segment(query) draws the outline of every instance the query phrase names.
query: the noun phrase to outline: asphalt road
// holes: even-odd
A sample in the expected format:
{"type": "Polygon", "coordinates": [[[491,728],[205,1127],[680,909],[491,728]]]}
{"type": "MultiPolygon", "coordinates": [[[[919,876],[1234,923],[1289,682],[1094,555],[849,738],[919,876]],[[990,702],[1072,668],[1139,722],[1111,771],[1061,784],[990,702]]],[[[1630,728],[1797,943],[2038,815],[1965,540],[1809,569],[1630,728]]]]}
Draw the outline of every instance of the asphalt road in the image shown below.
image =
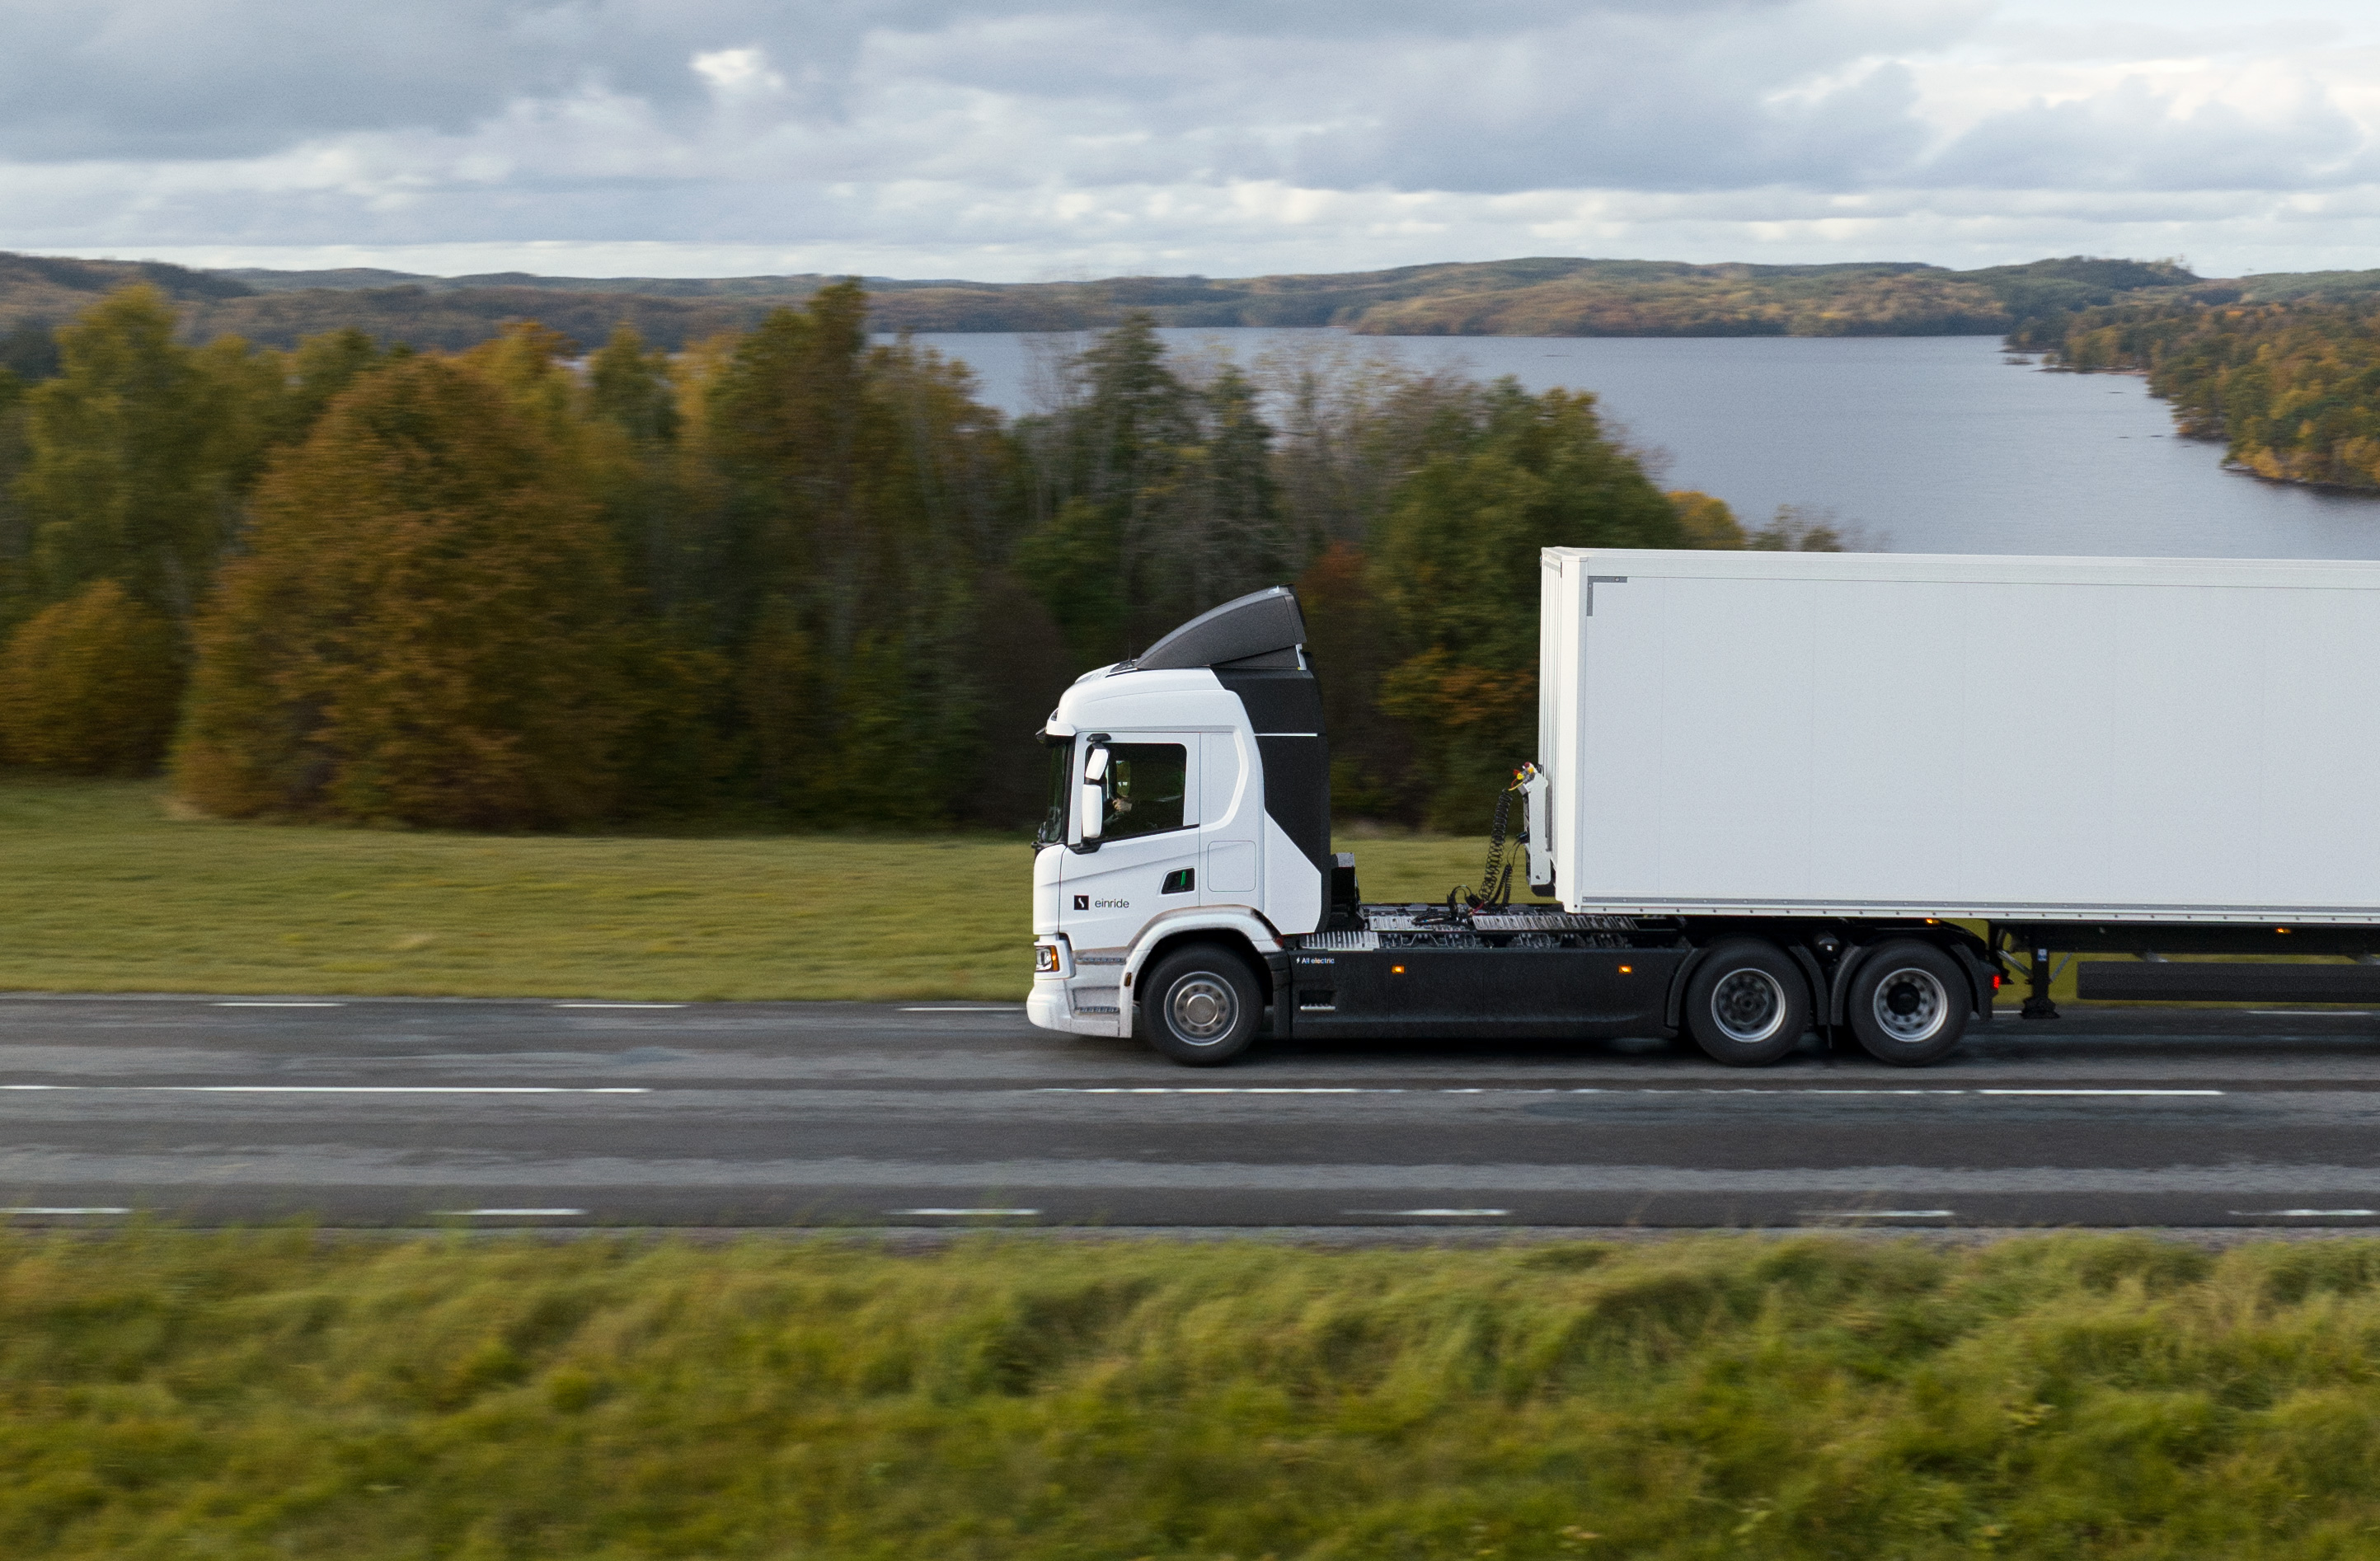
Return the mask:
{"type": "Polygon", "coordinates": [[[760,1004],[662,1006],[522,1001],[0,997],[0,1209],[20,1223],[104,1224],[140,1211],[200,1224],[312,1216],[332,1226],[2366,1226],[2380,1223],[2380,1016],[2104,1010],[2042,1023],[1994,1021],[1949,1064],[1912,1073],[1812,1047],[1777,1069],[1731,1072],[1666,1043],[1275,1045],[1222,1071],[1178,1070],[1135,1045],[1038,1032],[1011,1005],[760,1004]]]}

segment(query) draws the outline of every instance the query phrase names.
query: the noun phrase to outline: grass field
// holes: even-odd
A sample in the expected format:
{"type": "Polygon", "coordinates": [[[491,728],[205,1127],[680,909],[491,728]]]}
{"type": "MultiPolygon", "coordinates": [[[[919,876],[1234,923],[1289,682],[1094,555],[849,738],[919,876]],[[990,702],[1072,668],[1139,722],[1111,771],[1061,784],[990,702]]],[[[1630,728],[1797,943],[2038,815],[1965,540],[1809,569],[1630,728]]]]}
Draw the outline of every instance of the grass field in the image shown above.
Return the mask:
{"type": "MultiPolygon", "coordinates": [[[[1030,846],[1020,838],[954,834],[884,838],[757,834],[743,838],[491,836],[176,820],[159,784],[48,781],[0,777],[0,989],[608,997],[633,999],[1022,998],[1030,979],[1030,846]]],[[[1411,836],[1354,841],[1367,896],[1435,899],[1478,875],[1485,842],[1411,836]]]]}
{"type": "Polygon", "coordinates": [[[2278,1244],[2214,1255],[2136,1238],[2064,1236],[1960,1251],[1826,1239],[1324,1253],[1252,1245],[1047,1244],[987,1237],[930,1256],[764,1240],[731,1247],[486,1240],[322,1243],[305,1234],[0,1237],[0,1551],[27,1557],[646,1558],[1159,1558],[1910,1557],[2362,1557],[2380,1546],[2380,1242],[2278,1244]]]}

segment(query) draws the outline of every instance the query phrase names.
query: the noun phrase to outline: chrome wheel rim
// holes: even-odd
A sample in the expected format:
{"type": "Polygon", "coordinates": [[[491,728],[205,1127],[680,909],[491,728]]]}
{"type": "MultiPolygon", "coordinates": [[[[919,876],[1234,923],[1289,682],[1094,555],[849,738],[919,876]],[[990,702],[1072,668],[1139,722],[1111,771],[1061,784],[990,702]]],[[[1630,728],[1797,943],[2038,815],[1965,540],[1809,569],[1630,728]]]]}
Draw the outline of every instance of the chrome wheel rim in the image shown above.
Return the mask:
{"type": "Polygon", "coordinates": [[[1932,972],[1917,967],[1904,967],[1888,972],[1876,985],[1870,1007],[1878,1029],[1892,1041],[1903,1044],[1921,1044],[1938,1034],[1949,1018],[1949,996],[1940,979],[1932,972]]]}
{"type": "Polygon", "coordinates": [[[1711,1018],[1719,1034],[1731,1042],[1749,1046],[1771,1040],[1785,1023],[1787,1005],[1782,983],[1767,972],[1750,967],[1735,970],[1723,976],[1713,988],[1709,1004],[1711,1018]]]}
{"type": "Polygon", "coordinates": [[[1201,973],[1189,975],[1175,984],[1166,998],[1169,1023],[1175,1035],[1187,1044],[1201,1046],[1214,1044],[1228,1035],[1236,1021],[1237,998],[1230,984],[1213,975],[1201,973]]]}

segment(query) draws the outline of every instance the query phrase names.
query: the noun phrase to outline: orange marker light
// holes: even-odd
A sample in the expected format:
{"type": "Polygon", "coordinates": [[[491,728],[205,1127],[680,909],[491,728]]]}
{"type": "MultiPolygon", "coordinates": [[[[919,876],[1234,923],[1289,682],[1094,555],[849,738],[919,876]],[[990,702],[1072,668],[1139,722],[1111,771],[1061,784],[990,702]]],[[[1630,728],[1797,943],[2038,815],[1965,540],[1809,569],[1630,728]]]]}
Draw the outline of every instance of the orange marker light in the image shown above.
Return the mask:
{"type": "Polygon", "coordinates": [[[1633,974],[1633,965],[1622,964],[1618,967],[1620,974],[1633,974]]]}
{"type": "Polygon", "coordinates": [[[1402,964],[1398,964],[1391,967],[1392,974],[1404,974],[1405,968],[1402,964]]]}

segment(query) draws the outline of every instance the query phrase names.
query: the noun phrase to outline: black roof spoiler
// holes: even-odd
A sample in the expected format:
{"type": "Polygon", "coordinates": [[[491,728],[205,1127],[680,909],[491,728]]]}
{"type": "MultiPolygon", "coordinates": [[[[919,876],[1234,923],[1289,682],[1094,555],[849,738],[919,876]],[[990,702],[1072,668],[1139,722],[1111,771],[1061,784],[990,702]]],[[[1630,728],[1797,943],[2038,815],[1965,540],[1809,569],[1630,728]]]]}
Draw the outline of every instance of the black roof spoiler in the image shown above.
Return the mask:
{"type": "Polygon", "coordinates": [[[1302,665],[1295,653],[1307,638],[1302,612],[1293,588],[1282,585],[1249,594],[1208,610],[1162,636],[1137,659],[1116,668],[1118,672],[1210,668],[1244,662],[1293,668],[1302,665]]]}

